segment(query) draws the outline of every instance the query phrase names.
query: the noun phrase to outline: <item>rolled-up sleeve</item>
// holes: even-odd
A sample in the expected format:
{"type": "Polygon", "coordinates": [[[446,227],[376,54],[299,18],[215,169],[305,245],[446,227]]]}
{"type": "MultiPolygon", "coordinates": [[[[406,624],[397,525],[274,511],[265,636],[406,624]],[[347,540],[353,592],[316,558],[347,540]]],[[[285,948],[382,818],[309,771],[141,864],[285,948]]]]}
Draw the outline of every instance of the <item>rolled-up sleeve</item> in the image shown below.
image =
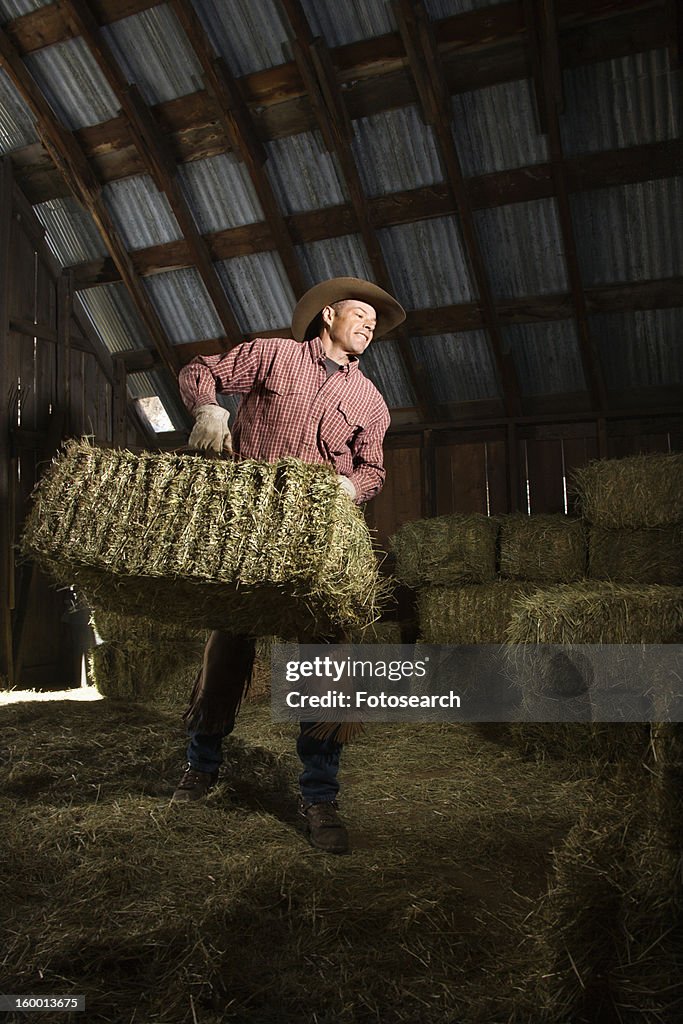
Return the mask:
{"type": "Polygon", "coordinates": [[[235,346],[230,352],[222,355],[198,356],[179,371],[179,386],[182,399],[189,411],[194,415],[200,406],[207,404],[216,404],[216,393],[241,394],[249,392],[258,378],[262,360],[262,349],[261,338],[235,346]]]}
{"type": "Polygon", "coordinates": [[[356,502],[360,504],[372,500],[382,489],[386,476],[383,457],[383,440],[390,423],[389,411],[384,409],[379,416],[368,424],[357,436],[352,447],[353,472],[348,475],[356,490],[356,502]]]}

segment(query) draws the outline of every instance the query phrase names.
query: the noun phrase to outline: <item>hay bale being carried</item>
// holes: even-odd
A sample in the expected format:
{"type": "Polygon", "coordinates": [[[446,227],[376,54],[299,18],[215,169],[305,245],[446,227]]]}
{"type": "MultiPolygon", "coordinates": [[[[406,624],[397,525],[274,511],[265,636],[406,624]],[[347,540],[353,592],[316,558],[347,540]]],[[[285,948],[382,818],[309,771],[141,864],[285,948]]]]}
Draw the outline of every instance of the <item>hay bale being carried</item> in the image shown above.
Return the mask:
{"type": "Polygon", "coordinates": [[[571,485],[577,496],[580,513],[591,523],[610,529],[642,529],[669,526],[683,522],[683,454],[676,453],[662,454],[655,453],[619,459],[597,460],[573,472],[571,485]]]}
{"type": "Polygon", "coordinates": [[[194,680],[202,663],[204,646],[209,635],[207,630],[192,629],[176,624],[165,624],[139,616],[125,616],[97,609],[92,616],[92,623],[99,638],[103,641],[90,651],[88,657],[89,675],[99,692],[106,697],[154,705],[183,707],[187,705],[194,680]]]}
{"type": "Polygon", "coordinates": [[[534,515],[513,514],[500,517],[500,573],[503,577],[545,583],[566,583],[582,579],[586,572],[586,536],[584,522],[559,514],[542,514],[534,515]]]}
{"type": "Polygon", "coordinates": [[[464,645],[477,644],[501,644],[506,642],[506,633],[514,603],[519,597],[533,593],[537,588],[535,584],[506,581],[497,581],[492,583],[457,587],[428,587],[420,591],[417,600],[421,640],[426,643],[464,645]]]}
{"type": "Polygon", "coordinates": [[[667,527],[637,530],[611,529],[593,525],[589,531],[589,576],[594,579],[607,579],[617,582],[650,583],[677,585],[683,583],[683,527],[679,525],[667,527]]]}
{"type": "Polygon", "coordinates": [[[382,590],[377,561],[362,513],[339,488],[336,475],[328,465],[309,465],[290,457],[271,463],[252,460],[235,461],[174,454],[102,449],[83,441],[69,442],[36,489],[23,540],[23,550],[57,580],[83,593],[91,607],[196,628],[214,628],[237,634],[291,637],[337,634],[340,629],[359,627],[374,619],[382,590]]]}
{"type": "Polygon", "coordinates": [[[507,641],[513,644],[656,644],[679,643],[683,640],[683,588],[657,585],[633,585],[592,582],[584,582],[539,589],[527,596],[520,596],[515,604],[507,633],[507,641]]]}
{"type": "Polygon", "coordinates": [[[390,539],[390,546],[396,557],[395,574],[401,582],[410,587],[420,587],[425,585],[483,583],[493,581],[496,571],[496,546],[498,523],[494,518],[478,514],[455,514],[405,523],[390,539]]]}

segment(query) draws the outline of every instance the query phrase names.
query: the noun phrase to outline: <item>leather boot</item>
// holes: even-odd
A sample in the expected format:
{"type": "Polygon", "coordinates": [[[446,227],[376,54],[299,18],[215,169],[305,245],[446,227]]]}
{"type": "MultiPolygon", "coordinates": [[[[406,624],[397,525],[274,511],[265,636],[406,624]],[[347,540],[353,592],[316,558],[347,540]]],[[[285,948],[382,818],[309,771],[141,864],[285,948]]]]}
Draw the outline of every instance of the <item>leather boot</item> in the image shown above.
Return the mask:
{"type": "Polygon", "coordinates": [[[188,764],[171,798],[173,802],[181,802],[196,801],[204,797],[216,784],[219,774],[217,770],[211,773],[199,771],[188,764]]]}
{"type": "Polygon", "coordinates": [[[309,839],[313,846],[327,853],[340,854],[348,852],[349,848],[349,839],[347,830],[339,816],[337,802],[327,802],[308,804],[300,799],[299,810],[306,822],[309,839]]]}

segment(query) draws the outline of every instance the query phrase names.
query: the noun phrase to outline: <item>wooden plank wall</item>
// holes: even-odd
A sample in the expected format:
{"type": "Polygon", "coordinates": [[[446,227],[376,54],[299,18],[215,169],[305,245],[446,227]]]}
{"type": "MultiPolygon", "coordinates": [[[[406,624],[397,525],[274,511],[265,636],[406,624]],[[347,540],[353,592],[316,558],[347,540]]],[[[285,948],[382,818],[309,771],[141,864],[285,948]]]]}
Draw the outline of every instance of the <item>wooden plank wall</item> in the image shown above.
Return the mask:
{"type": "Polygon", "coordinates": [[[76,318],[70,316],[70,293],[36,243],[36,225],[27,225],[25,213],[12,212],[12,180],[5,174],[0,201],[6,227],[7,274],[4,283],[4,302],[0,304],[2,352],[1,358],[3,402],[0,411],[3,446],[0,450],[0,476],[6,511],[0,523],[3,581],[0,609],[2,632],[0,639],[0,684],[18,688],[59,689],[80,684],[80,643],[69,623],[70,598],[67,592],[57,590],[30,564],[19,557],[17,548],[32,489],[64,437],[86,434],[103,443],[112,441],[112,387],[86,337],[76,318]],[[63,323],[60,327],[60,302],[63,323]]]}
{"type": "Polygon", "coordinates": [[[520,424],[512,433],[503,427],[431,431],[428,438],[421,434],[389,435],[385,446],[386,484],[383,492],[366,507],[366,516],[380,546],[387,551],[389,538],[403,523],[420,518],[462,512],[475,512],[492,515],[516,511],[539,513],[574,512],[571,488],[572,471],[599,457],[617,458],[647,452],[683,451],[683,419],[649,417],[550,424],[520,424]],[[509,478],[516,461],[519,472],[516,483],[509,478]]]}

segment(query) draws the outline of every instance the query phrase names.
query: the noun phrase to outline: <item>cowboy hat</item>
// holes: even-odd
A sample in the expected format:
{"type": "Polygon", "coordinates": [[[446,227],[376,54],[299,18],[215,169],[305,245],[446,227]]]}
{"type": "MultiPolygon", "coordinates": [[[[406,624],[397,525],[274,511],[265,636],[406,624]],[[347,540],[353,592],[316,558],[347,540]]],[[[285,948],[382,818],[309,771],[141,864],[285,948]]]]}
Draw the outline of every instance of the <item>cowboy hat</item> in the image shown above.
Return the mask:
{"type": "Polygon", "coordinates": [[[382,336],[404,321],[406,316],[404,309],[390,294],[371,282],[353,277],[338,277],[321,282],[310,289],[299,299],[292,316],[292,334],[296,341],[303,341],[309,326],[316,316],[327,306],[344,299],[356,299],[371,305],[377,313],[377,324],[374,334],[375,338],[382,336]]]}

